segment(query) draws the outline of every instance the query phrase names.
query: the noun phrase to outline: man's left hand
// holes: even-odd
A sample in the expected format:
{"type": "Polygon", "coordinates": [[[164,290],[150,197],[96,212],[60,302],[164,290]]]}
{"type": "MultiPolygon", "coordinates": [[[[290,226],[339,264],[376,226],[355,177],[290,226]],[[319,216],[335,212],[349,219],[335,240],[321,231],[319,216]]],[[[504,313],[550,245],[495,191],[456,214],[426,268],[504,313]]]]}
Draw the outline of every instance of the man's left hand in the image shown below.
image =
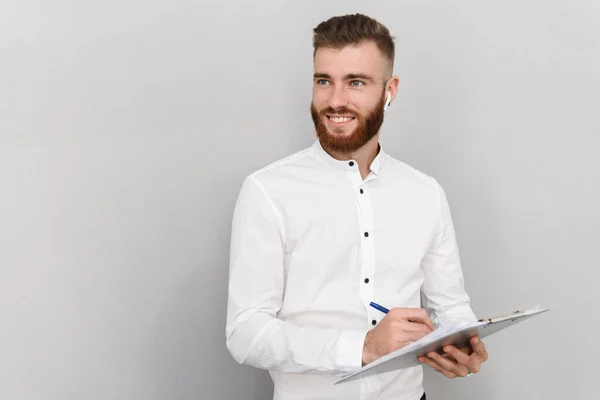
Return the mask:
{"type": "Polygon", "coordinates": [[[476,373],[480,371],[481,364],[487,360],[488,356],[486,348],[482,341],[476,336],[470,338],[471,348],[459,349],[453,346],[445,346],[444,349],[448,356],[443,356],[436,352],[431,352],[424,356],[419,358],[419,362],[427,364],[449,378],[464,377],[472,373],[476,373]]]}

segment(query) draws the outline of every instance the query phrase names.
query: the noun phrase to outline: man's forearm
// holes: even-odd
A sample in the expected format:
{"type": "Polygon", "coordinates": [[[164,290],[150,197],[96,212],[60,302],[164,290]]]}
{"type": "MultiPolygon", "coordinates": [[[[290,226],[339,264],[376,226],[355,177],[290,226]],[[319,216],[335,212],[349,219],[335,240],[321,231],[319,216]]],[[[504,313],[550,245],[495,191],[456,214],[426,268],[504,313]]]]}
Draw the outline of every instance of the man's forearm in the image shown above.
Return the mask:
{"type": "Polygon", "coordinates": [[[362,365],[362,356],[364,340],[367,331],[299,326],[291,322],[281,320],[263,312],[255,312],[244,321],[242,316],[236,320],[244,322],[233,322],[227,326],[227,346],[236,361],[259,368],[283,372],[298,373],[330,374],[337,375],[358,370],[362,365]]]}

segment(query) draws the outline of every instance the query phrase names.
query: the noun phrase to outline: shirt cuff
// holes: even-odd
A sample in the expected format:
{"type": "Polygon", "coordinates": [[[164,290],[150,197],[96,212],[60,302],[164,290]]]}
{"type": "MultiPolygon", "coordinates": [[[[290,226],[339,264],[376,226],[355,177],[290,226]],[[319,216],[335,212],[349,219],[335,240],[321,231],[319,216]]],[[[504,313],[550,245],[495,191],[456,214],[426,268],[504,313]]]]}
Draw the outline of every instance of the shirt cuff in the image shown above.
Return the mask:
{"type": "Polygon", "coordinates": [[[476,322],[477,318],[471,308],[467,306],[462,306],[460,307],[454,307],[453,309],[436,316],[433,322],[436,327],[448,322],[458,322],[463,321],[471,323],[472,322],[476,322]]]}
{"type": "Polygon", "coordinates": [[[369,331],[343,331],[340,335],[337,345],[337,358],[336,362],[340,368],[344,373],[349,372],[353,372],[362,368],[362,363],[363,349],[366,335],[369,331]]]}

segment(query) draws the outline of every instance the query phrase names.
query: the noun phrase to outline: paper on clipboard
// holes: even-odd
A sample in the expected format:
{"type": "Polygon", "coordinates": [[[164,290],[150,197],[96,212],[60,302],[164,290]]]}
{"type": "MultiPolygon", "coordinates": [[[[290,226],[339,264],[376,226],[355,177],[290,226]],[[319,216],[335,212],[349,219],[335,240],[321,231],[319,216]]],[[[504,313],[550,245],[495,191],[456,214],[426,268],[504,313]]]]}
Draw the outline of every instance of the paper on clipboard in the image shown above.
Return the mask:
{"type": "Polygon", "coordinates": [[[388,354],[367,365],[358,371],[345,375],[334,384],[338,384],[381,373],[412,367],[420,365],[417,358],[431,351],[439,351],[445,346],[450,344],[459,347],[467,345],[471,337],[476,335],[482,338],[549,310],[538,306],[522,311],[518,311],[501,316],[480,320],[476,322],[456,321],[444,323],[433,332],[419,340],[396,351],[388,354]]]}

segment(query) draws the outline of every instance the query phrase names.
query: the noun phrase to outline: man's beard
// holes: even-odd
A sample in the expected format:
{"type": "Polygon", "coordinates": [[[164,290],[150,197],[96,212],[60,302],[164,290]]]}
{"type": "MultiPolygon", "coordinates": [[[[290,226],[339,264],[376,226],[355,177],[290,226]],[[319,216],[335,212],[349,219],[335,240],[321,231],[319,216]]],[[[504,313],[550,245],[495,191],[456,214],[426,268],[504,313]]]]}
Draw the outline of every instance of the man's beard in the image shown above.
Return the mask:
{"type": "Polygon", "coordinates": [[[356,151],[363,146],[377,134],[384,120],[384,113],[385,97],[382,96],[381,100],[367,116],[362,115],[343,107],[335,109],[328,107],[318,112],[311,102],[311,114],[316,130],[317,137],[319,138],[323,148],[332,151],[342,153],[351,153],[356,151]],[[323,121],[324,118],[327,118],[326,114],[332,115],[336,114],[343,115],[353,115],[357,124],[356,128],[348,135],[342,136],[331,134],[323,121]]]}

